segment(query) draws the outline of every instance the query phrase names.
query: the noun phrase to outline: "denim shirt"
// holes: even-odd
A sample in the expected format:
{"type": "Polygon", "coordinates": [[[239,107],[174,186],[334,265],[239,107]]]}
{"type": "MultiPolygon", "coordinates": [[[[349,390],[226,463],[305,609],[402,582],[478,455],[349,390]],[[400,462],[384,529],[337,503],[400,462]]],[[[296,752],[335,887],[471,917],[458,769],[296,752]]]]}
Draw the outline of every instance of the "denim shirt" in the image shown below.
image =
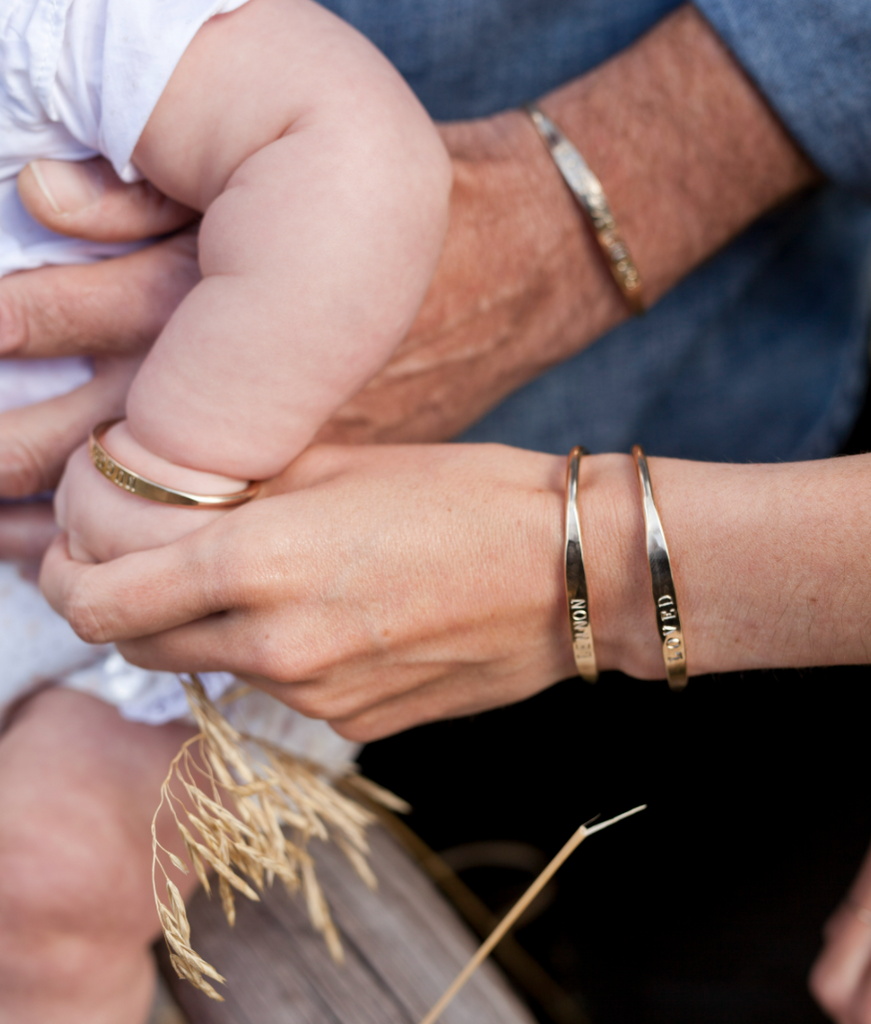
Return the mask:
{"type": "MultiPolygon", "coordinates": [[[[697,0],[698,7],[772,105],[796,141],[830,180],[828,185],[768,215],[690,275],[643,317],[621,325],[583,352],[519,390],[464,435],[464,440],[504,442],[545,451],[564,452],[579,442],[595,451],[626,450],[637,440],[654,454],[710,460],[769,461],[823,457],[835,453],[849,432],[863,398],[867,377],[871,274],[871,3],[855,0],[697,0]]],[[[485,116],[523,103],[578,76],[622,50],[679,5],[669,0],[325,0],[325,4],[363,31],[394,61],[434,117],[446,120],[485,116]]]]}

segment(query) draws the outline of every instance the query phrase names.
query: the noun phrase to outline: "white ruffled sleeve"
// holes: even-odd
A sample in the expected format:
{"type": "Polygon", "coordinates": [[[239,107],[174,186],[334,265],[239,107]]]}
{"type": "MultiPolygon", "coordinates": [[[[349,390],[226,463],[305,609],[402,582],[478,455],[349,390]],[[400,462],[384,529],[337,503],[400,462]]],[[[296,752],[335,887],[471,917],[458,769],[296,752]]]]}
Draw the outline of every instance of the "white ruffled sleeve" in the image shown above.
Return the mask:
{"type": "Polygon", "coordinates": [[[148,120],[181,57],[199,28],[211,17],[240,8],[247,0],[39,0],[28,23],[26,39],[31,57],[30,66],[33,89],[49,119],[63,124],[69,133],[83,145],[106,156],[122,179],[129,182],[142,178],[131,162],[133,151],[148,120]]]}

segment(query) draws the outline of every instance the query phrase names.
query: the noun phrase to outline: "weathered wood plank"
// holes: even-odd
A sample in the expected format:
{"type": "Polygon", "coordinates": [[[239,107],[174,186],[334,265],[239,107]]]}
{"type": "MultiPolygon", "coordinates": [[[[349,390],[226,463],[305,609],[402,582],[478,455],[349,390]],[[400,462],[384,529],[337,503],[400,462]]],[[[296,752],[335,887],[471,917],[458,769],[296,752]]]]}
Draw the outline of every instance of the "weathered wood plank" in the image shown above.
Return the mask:
{"type": "MultiPolygon", "coordinates": [[[[194,947],[229,979],[223,1005],[208,1000],[188,984],[171,977],[169,984],[193,1024],[416,1024],[452,980],[478,945],[445,901],[392,838],[379,828],[372,830],[372,863],[380,882],[378,893],[369,892],[334,846],[318,844],[313,849],[321,881],[345,948],[346,962],[342,967],[332,963],[322,939],[312,931],[302,899],[292,899],[277,885],[259,905],[239,898],[236,928],[230,932],[218,904],[199,893],[189,907],[194,947]]],[[[486,963],[443,1016],[444,1024],[533,1024],[533,1019],[492,965],[486,963]]]]}

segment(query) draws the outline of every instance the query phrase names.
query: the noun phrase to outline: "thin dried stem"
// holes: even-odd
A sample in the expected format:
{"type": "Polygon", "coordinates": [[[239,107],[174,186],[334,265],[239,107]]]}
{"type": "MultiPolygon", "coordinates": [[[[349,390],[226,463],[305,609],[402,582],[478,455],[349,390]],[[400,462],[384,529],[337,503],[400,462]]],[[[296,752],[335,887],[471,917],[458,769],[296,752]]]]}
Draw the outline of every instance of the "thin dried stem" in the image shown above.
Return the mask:
{"type": "Polygon", "coordinates": [[[647,805],[641,805],[605,822],[590,827],[583,825],[575,832],[478,949],[443,995],[424,1018],[421,1024],[434,1024],[457,994],[548,882],[579,845],[590,835],[645,809],[647,805]]]}
{"type": "MultiPolygon", "coordinates": [[[[342,962],[342,946],[306,846],[312,837],[336,842],[360,877],[371,888],[377,884],[366,859],[369,850],[365,832],[376,817],[350,797],[337,791],[320,766],[235,730],[210,701],[198,677],[192,674],[189,681],[180,676],[199,732],[184,743],[168,769],[152,824],[153,867],[152,877],[155,902],[175,971],[215,1001],[224,999],[205,978],[224,984],[226,980],[192,949],[190,927],[181,893],[168,875],[163,858],[184,874],[189,874],[188,864],[160,844],[157,838],[157,817],[165,806],[172,815],[191,865],[207,893],[211,895],[208,868],[218,875],[219,896],[229,925],[235,924],[235,891],[257,902],[259,893],[278,876],[290,894],[302,889],[313,925],[323,936],[335,961],[342,962]],[[159,896],[158,872],[164,877],[166,902],[159,896]]],[[[395,809],[408,809],[395,795],[358,776],[350,765],[340,781],[377,802],[395,809]]]]}

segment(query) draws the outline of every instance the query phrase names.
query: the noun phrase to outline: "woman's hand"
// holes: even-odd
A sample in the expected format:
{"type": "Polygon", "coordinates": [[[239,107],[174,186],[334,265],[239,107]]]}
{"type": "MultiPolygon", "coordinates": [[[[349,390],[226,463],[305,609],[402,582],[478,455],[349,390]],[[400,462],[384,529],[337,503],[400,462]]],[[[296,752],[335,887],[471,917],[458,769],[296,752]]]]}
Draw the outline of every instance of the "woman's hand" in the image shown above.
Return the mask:
{"type": "MultiPolygon", "coordinates": [[[[263,491],[263,497],[165,547],[90,566],[72,561],[63,536],[47,553],[41,581],[49,600],[86,641],[116,641],[133,663],[169,671],[229,670],[249,679],[304,713],[330,720],[349,738],[370,739],[427,721],[517,701],[573,673],[563,575],[563,459],[499,446],[313,447],[263,491]]],[[[871,455],[812,462],[768,465],[726,465],[651,458],[650,465],[660,515],[668,538],[691,674],[868,662],[867,610],[871,601],[871,523],[867,514],[871,455]],[[813,558],[801,557],[794,538],[813,537],[813,558]]],[[[615,454],[586,457],[582,462],[579,501],[590,595],[590,616],[600,670],[618,669],[639,678],[663,679],[664,669],[651,591],[637,480],[631,457],[615,454]]]]}
{"type": "Polygon", "coordinates": [[[824,931],[824,944],[810,975],[810,989],[820,1005],[836,1024],[871,1024],[871,851],[869,851],[846,900],[833,914],[826,924],[824,931]]]}
{"type": "Polygon", "coordinates": [[[60,537],[46,558],[42,580],[51,602],[86,640],[114,639],[125,657],[142,666],[172,670],[228,670],[250,679],[304,714],[329,720],[344,736],[369,740],[427,720],[464,714],[519,700],[573,673],[561,569],[564,459],[493,446],[378,448],[315,448],[306,453],[259,499],[169,546],[92,567],[70,561],[66,540],[60,537]]]}

